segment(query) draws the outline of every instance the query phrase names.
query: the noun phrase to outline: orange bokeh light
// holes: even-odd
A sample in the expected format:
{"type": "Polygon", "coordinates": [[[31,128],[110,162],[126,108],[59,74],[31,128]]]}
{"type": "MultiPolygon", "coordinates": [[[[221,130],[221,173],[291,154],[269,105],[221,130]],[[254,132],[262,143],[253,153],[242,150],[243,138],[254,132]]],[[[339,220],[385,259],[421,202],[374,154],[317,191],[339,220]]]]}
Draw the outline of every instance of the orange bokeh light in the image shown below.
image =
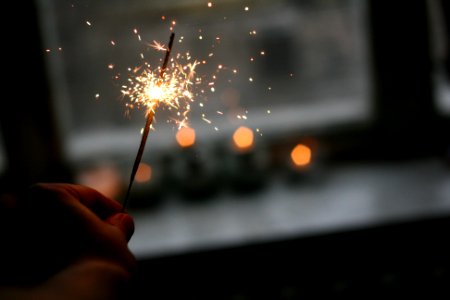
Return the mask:
{"type": "Polygon", "coordinates": [[[135,177],[136,182],[141,183],[147,182],[151,180],[152,174],[152,170],[151,166],[145,163],[140,163],[137,171],[135,177]]]}
{"type": "Polygon", "coordinates": [[[176,139],[179,145],[184,148],[193,146],[195,142],[196,137],[196,133],[194,129],[187,127],[183,127],[178,131],[176,135],[176,139]]]}
{"type": "Polygon", "coordinates": [[[293,163],[297,166],[305,166],[309,164],[310,164],[311,160],[312,153],[311,149],[307,146],[302,144],[297,144],[294,148],[291,153],[291,158],[293,163]]]}
{"type": "Polygon", "coordinates": [[[242,150],[246,150],[250,149],[253,145],[254,139],[254,135],[253,130],[247,127],[241,126],[234,132],[233,136],[233,140],[234,144],[238,149],[242,150]]]}
{"type": "Polygon", "coordinates": [[[121,190],[121,185],[122,179],[120,173],[118,169],[115,165],[106,163],[86,170],[84,170],[77,174],[76,182],[83,185],[93,188],[99,191],[103,194],[111,198],[115,198],[120,194],[121,190]]]}

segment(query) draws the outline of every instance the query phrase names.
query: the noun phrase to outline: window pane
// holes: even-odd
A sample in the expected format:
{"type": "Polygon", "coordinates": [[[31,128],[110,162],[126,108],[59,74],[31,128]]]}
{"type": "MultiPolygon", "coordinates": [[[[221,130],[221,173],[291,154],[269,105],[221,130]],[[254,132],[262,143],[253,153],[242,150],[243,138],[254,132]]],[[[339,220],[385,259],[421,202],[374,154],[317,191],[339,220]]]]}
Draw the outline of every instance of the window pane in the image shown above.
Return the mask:
{"type": "MultiPolygon", "coordinates": [[[[177,35],[173,51],[181,53],[189,52],[193,59],[207,60],[207,64],[198,66],[198,74],[204,78],[206,84],[220,65],[227,70],[220,73],[214,85],[214,92],[205,84],[206,98],[200,97],[192,104],[191,123],[200,136],[220,137],[242,123],[256,129],[268,137],[294,129],[298,131],[348,122],[367,120],[370,112],[368,99],[365,9],[364,1],[220,1],[209,7],[205,1],[144,1],[140,0],[92,1],[72,1],[39,0],[43,27],[60,121],[65,127],[67,150],[72,158],[91,157],[95,153],[132,153],[138,144],[140,128],[144,125],[143,112],[132,112],[130,118],[125,117],[124,101],[121,96],[121,84],[126,83],[128,67],[133,68],[147,62],[153,66],[158,65],[163,53],[152,50],[149,46],[154,40],[167,44],[170,22],[176,20],[175,31],[177,35]]],[[[171,115],[162,110],[157,112],[156,132],[152,132],[153,148],[173,144],[176,126],[164,123],[171,115]]]]}

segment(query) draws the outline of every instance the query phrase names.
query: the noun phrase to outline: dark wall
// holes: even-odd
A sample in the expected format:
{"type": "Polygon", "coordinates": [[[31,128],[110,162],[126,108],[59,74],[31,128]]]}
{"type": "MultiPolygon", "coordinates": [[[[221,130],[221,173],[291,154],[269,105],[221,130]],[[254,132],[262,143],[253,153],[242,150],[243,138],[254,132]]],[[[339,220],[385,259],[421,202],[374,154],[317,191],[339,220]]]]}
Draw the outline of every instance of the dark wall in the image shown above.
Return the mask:
{"type": "Polygon", "coordinates": [[[7,161],[7,174],[3,177],[4,186],[24,186],[37,181],[59,181],[68,179],[67,173],[64,167],[58,129],[55,123],[48,80],[44,60],[44,48],[41,41],[39,25],[36,7],[33,1],[16,1],[10,3],[4,13],[9,15],[8,20],[2,20],[3,67],[3,83],[0,116],[0,127],[3,136],[7,161]],[[13,21],[9,21],[9,17],[13,17],[13,21]]]}

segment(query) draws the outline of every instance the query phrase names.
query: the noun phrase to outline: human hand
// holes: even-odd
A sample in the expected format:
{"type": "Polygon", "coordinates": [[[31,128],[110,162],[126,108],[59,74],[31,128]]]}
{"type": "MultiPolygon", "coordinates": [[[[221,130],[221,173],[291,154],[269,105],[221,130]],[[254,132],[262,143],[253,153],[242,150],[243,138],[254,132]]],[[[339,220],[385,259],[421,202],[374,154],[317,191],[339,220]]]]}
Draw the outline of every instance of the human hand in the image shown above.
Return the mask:
{"type": "MultiPolygon", "coordinates": [[[[96,278],[95,274],[110,275],[100,277],[99,283],[107,281],[120,282],[127,281],[135,268],[135,261],[126,244],[133,232],[134,228],[133,220],[129,215],[121,213],[121,205],[92,189],[81,186],[66,184],[38,184],[17,199],[17,203],[2,212],[0,232],[6,236],[9,243],[0,250],[2,254],[0,260],[2,267],[0,274],[0,283],[12,286],[35,286],[45,282],[40,288],[49,289],[48,284],[57,280],[59,286],[65,286],[61,282],[73,275],[79,279],[82,273],[85,278],[96,278]],[[87,270],[91,270],[90,275],[85,277],[87,270]]],[[[75,284],[84,285],[93,284],[94,280],[80,280],[75,284]]]]}

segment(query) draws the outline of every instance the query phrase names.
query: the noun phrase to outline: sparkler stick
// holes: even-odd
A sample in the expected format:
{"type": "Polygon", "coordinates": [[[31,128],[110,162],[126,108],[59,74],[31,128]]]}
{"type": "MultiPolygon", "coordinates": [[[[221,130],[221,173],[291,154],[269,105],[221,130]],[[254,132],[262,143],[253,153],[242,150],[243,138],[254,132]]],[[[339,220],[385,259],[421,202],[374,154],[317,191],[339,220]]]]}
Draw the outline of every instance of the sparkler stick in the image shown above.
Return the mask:
{"type": "MultiPolygon", "coordinates": [[[[146,122],[139,147],[133,166],[127,191],[124,202],[123,201],[122,212],[124,212],[128,206],[132,185],[142,157],[146,142],[150,129],[154,116],[155,110],[157,106],[155,103],[149,110],[147,116],[146,122]]],[[[168,45],[162,67],[161,68],[159,76],[160,78],[160,84],[164,83],[163,82],[164,74],[166,70],[168,64],[171,51],[174,39],[175,34],[172,32],[170,36],[169,44],[168,45]]]]}

